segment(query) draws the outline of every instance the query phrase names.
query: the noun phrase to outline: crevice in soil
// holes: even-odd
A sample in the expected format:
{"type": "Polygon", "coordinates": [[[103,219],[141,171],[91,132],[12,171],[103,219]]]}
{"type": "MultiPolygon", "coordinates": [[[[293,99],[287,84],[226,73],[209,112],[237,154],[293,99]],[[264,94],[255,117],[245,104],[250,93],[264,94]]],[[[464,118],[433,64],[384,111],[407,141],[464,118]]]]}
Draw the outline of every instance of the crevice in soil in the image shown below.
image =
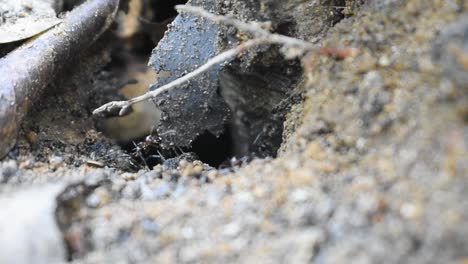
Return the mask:
{"type": "Polygon", "coordinates": [[[225,132],[219,137],[217,137],[208,132],[206,132],[198,137],[193,143],[189,151],[195,153],[201,161],[213,167],[218,167],[227,161],[234,156],[234,146],[235,142],[234,142],[229,128],[226,128],[225,132]]]}
{"type": "MultiPolygon", "coordinates": [[[[231,158],[241,159],[245,157],[275,157],[283,141],[283,124],[292,105],[299,103],[297,98],[302,98],[301,93],[297,88],[302,79],[302,69],[299,60],[291,61],[285,60],[277,47],[272,47],[257,54],[254,59],[248,62],[249,67],[243,66],[243,59],[234,62],[228,67],[220,71],[218,96],[228,106],[230,118],[226,118],[225,130],[218,137],[207,131],[196,137],[190,146],[178,145],[179,139],[170,139],[165,135],[161,135],[161,140],[166,142],[160,146],[158,140],[154,141],[158,136],[153,134],[152,139],[144,138],[135,141],[127,142],[123,145],[132,155],[136,167],[146,167],[150,169],[154,166],[184,153],[193,153],[197,158],[213,167],[229,166],[231,158]]],[[[151,24],[166,21],[175,15],[174,5],[183,3],[187,1],[154,1],[151,5],[154,14],[148,16],[151,20],[143,23],[151,24]]],[[[297,35],[295,21],[285,21],[277,26],[275,32],[293,36],[297,35]]],[[[138,42],[139,48],[138,53],[147,52],[152,45],[150,38],[138,42]]],[[[346,17],[337,8],[337,13],[333,12],[330,22],[334,25],[346,17]]],[[[177,127],[176,131],[184,131],[184,124],[173,122],[170,126],[177,127]]],[[[345,6],[345,1],[338,1],[338,6],[345,6]]],[[[179,119],[188,118],[181,112],[179,119]]],[[[178,106],[184,103],[178,102],[178,106]]]]}

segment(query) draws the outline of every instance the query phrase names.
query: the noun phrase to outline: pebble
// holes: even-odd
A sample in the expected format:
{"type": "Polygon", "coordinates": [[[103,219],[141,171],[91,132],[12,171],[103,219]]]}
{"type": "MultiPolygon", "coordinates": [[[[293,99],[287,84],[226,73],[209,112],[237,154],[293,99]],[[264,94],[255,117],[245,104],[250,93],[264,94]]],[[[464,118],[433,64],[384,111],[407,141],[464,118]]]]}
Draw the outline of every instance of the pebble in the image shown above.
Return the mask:
{"type": "Polygon", "coordinates": [[[125,186],[121,192],[123,198],[130,199],[132,200],[137,198],[139,197],[141,193],[140,184],[135,182],[131,182],[125,186]]]}
{"type": "Polygon", "coordinates": [[[178,184],[176,188],[172,193],[171,197],[174,199],[176,199],[183,195],[186,191],[187,188],[183,185],[182,184],[178,184]]]}
{"type": "Polygon", "coordinates": [[[131,181],[136,179],[137,178],[137,174],[135,173],[130,173],[126,172],[126,173],[121,174],[121,176],[124,180],[131,181]]]}
{"type": "Polygon", "coordinates": [[[9,179],[17,174],[18,170],[18,165],[16,161],[14,160],[10,160],[5,162],[4,162],[0,168],[0,173],[1,171],[0,178],[0,182],[5,182],[9,180],[9,179]]]}
{"type": "Polygon", "coordinates": [[[56,170],[59,166],[63,165],[63,158],[58,156],[53,156],[49,158],[49,163],[50,167],[52,170],[56,170]]]}
{"type": "Polygon", "coordinates": [[[238,235],[240,233],[241,229],[241,225],[235,222],[233,222],[224,226],[223,231],[222,230],[223,235],[230,237],[234,237],[238,235]]]}
{"type": "Polygon", "coordinates": [[[417,204],[409,203],[404,203],[400,208],[400,214],[404,217],[408,219],[415,219],[419,217],[421,215],[422,211],[421,207],[416,205],[417,204]]]}
{"type": "Polygon", "coordinates": [[[185,227],[181,229],[181,233],[184,238],[188,239],[193,238],[195,233],[193,228],[191,227],[185,227]]]}
{"type": "MultiPolygon", "coordinates": [[[[181,175],[185,177],[192,177],[200,175],[204,168],[203,169],[203,164],[199,162],[200,163],[193,162],[195,163],[192,163],[184,164],[184,166],[182,169],[181,175]]],[[[185,160],[184,162],[186,162],[185,160]]]]}
{"type": "Polygon", "coordinates": [[[158,224],[153,220],[149,218],[144,218],[141,223],[142,228],[146,231],[151,233],[155,234],[159,233],[160,228],[158,224]]]}
{"type": "Polygon", "coordinates": [[[378,65],[382,67],[386,67],[390,66],[391,62],[388,56],[384,55],[380,57],[378,61],[378,65]]]}
{"type": "Polygon", "coordinates": [[[96,208],[100,205],[101,201],[100,196],[95,193],[94,193],[87,197],[86,202],[87,205],[92,208],[96,208]]]}
{"type": "Polygon", "coordinates": [[[28,131],[30,132],[26,133],[26,138],[29,144],[34,145],[38,142],[38,135],[37,133],[33,131],[28,131]]]}
{"type": "Polygon", "coordinates": [[[170,184],[166,182],[162,182],[162,183],[152,190],[152,194],[155,200],[156,199],[160,199],[165,197],[169,195],[171,191],[171,189],[170,184]]]}
{"type": "Polygon", "coordinates": [[[105,170],[101,169],[93,169],[95,170],[91,170],[86,174],[85,183],[86,185],[91,186],[95,186],[97,185],[104,180],[108,179],[108,175],[105,170]]]}
{"type": "Polygon", "coordinates": [[[304,189],[295,189],[290,195],[290,200],[293,202],[298,203],[303,202],[309,199],[310,195],[310,193],[308,190],[304,189]]]}

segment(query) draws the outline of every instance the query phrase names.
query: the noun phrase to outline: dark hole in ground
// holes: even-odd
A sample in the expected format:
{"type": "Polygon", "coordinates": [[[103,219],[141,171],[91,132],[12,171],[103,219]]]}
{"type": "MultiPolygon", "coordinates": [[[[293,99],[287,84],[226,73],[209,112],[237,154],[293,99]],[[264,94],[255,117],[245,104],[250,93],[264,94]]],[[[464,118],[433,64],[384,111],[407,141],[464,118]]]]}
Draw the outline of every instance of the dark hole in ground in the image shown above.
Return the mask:
{"type": "Polygon", "coordinates": [[[127,143],[121,145],[124,150],[131,154],[132,162],[134,165],[134,169],[138,169],[147,168],[151,169],[158,164],[167,164],[172,163],[173,160],[190,153],[194,153],[189,157],[194,157],[211,166],[217,168],[221,166],[230,166],[230,160],[235,156],[233,143],[234,144],[230,129],[226,129],[226,132],[217,137],[206,131],[195,140],[190,148],[179,148],[175,147],[171,149],[160,149],[156,136],[149,136],[143,139],[127,143]]]}
{"type": "MultiPolygon", "coordinates": [[[[206,132],[195,139],[191,147],[185,148],[161,149],[157,142],[149,142],[145,139],[124,146],[132,155],[137,166],[151,168],[157,164],[163,163],[170,159],[180,156],[185,153],[195,153],[198,159],[214,167],[229,165],[232,158],[259,157],[275,157],[283,139],[283,124],[291,106],[298,103],[302,98],[299,93],[293,90],[301,79],[302,69],[299,61],[286,61],[277,47],[272,47],[259,55],[257,60],[253,60],[249,68],[243,68],[234,62],[232,67],[225,68],[220,74],[220,89],[219,94],[228,106],[232,115],[224,134],[218,137],[206,132]]],[[[154,37],[151,33],[157,23],[166,22],[177,15],[173,7],[178,4],[185,4],[185,0],[172,1],[166,0],[156,0],[151,2],[146,2],[150,14],[144,17],[142,34],[143,38],[133,40],[133,53],[147,54],[157,43],[154,37]]],[[[287,21],[276,27],[276,32],[288,35],[295,35],[296,24],[292,21],[287,21]]],[[[330,22],[334,25],[345,17],[340,12],[332,15],[330,22]]],[[[337,1],[341,4],[335,9],[339,11],[341,6],[345,6],[344,1],[337,1]]]]}
{"type": "Polygon", "coordinates": [[[189,150],[190,151],[195,153],[201,161],[210,165],[217,168],[222,164],[227,162],[234,156],[233,147],[234,142],[229,129],[225,129],[226,132],[217,137],[208,132],[206,132],[199,136],[194,142],[189,150]]]}

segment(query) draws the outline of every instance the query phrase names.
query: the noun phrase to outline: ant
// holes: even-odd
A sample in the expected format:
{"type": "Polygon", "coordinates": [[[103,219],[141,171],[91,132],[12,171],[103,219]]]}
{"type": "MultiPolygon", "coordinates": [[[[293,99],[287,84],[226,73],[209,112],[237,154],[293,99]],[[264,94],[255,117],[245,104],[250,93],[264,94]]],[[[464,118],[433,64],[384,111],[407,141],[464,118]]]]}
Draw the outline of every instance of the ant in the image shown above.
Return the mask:
{"type": "MultiPolygon", "coordinates": [[[[151,158],[156,158],[161,160],[164,161],[165,159],[161,153],[160,154],[159,146],[161,142],[162,139],[154,132],[153,133],[145,137],[146,138],[142,141],[137,143],[133,142],[134,148],[131,155],[134,159],[133,160],[135,160],[135,158],[139,158],[148,170],[150,168],[147,163],[147,160],[151,158]],[[159,154],[157,155],[151,155],[151,153],[155,151],[154,150],[159,154]]],[[[137,165],[132,162],[132,163],[135,167],[137,165]]]]}
{"type": "Polygon", "coordinates": [[[142,168],[143,166],[147,169],[151,168],[148,163],[149,160],[155,161],[149,164],[152,165],[165,162],[169,159],[165,159],[168,155],[170,157],[183,155],[185,153],[183,149],[179,147],[173,147],[170,149],[164,149],[161,147],[162,139],[154,130],[150,135],[146,136],[145,139],[138,143],[132,142],[134,147],[131,154],[131,164],[137,168],[142,168]],[[165,158],[162,153],[166,156],[165,158]]]}

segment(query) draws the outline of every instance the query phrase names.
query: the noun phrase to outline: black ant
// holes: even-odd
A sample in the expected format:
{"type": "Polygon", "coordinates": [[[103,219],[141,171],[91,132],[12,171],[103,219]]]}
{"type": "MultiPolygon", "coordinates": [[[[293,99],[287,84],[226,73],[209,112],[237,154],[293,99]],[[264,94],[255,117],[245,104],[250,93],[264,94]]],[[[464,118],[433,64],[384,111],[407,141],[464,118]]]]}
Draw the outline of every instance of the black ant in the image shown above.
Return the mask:
{"type": "MultiPolygon", "coordinates": [[[[134,147],[131,154],[133,162],[138,159],[142,161],[141,162],[147,169],[151,168],[148,165],[147,161],[152,158],[161,161],[165,161],[165,159],[161,153],[159,146],[161,142],[161,138],[154,132],[146,137],[143,141],[137,143],[133,142],[134,147]],[[154,155],[155,151],[159,155],[154,155]]],[[[139,167],[136,163],[131,162],[134,166],[139,167]]]]}

